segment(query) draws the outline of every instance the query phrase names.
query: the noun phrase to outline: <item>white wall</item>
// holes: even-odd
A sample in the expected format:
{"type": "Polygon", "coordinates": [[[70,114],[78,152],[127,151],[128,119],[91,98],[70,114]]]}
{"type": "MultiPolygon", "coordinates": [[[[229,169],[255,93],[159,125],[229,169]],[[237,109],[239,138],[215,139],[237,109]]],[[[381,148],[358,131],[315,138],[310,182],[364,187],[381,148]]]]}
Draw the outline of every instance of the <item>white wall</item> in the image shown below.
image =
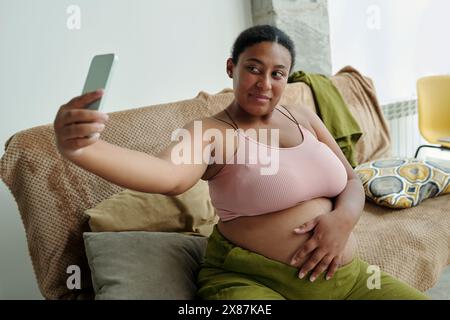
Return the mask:
{"type": "Polygon", "coordinates": [[[329,0],[328,5],[330,20],[330,32],[333,72],[337,72],[341,67],[350,64],[374,80],[380,102],[385,103],[415,97],[416,93],[415,83],[419,77],[434,74],[450,74],[450,43],[448,39],[448,33],[450,29],[450,1],[446,0],[329,0]]]}
{"type": "MultiPolygon", "coordinates": [[[[89,0],[0,0],[0,116],[0,155],[4,154],[3,145],[8,137],[20,130],[43,124],[51,123],[59,106],[80,93],[86,76],[90,60],[94,54],[116,52],[120,59],[111,84],[109,96],[104,111],[107,112],[191,98],[201,90],[214,93],[233,85],[225,73],[225,60],[229,55],[233,41],[240,31],[252,25],[250,0],[155,0],[149,1],[89,0]],[[76,5],[80,8],[81,28],[72,30],[67,29],[67,19],[74,14],[65,12],[70,5],[76,5]]],[[[26,245],[24,231],[15,202],[6,187],[0,183],[0,299],[33,299],[41,297],[36,285],[26,245]]]]}

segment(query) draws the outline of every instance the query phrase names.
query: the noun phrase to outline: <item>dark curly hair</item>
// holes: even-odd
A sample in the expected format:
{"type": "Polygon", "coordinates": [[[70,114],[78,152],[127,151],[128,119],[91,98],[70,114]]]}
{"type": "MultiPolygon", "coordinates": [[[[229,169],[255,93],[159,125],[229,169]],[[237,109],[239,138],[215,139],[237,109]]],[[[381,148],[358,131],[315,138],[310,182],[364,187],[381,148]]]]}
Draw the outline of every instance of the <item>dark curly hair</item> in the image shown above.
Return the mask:
{"type": "Polygon", "coordinates": [[[242,52],[249,47],[255,44],[265,41],[274,42],[279,44],[285,47],[290,53],[291,57],[291,61],[290,72],[292,71],[295,63],[295,46],[293,42],[289,36],[285,33],[279,29],[273,26],[269,25],[258,25],[249,28],[241,32],[235,41],[232,50],[231,57],[234,64],[237,65],[239,57],[242,52]]]}

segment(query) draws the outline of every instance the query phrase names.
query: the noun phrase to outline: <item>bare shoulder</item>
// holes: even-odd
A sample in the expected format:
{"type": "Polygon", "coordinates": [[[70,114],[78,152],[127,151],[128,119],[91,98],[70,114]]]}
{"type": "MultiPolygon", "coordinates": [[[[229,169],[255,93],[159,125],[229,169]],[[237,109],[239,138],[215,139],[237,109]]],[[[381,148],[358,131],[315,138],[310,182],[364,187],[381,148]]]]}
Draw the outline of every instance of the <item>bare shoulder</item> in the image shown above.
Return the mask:
{"type": "Polygon", "coordinates": [[[205,129],[216,129],[223,130],[228,128],[232,128],[231,126],[226,123],[225,122],[230,122],[230,120],[226,117],[224,112],[222,111],[213,115],[200,118],[193,120],[185,125],[186,126],[193,126],[197,121],[197,125],[201,124],[202,128],[205,129]],[[225,121],[224,123],[223,120],[225,121]]]}
{"type": "Polygon", "coordinates": [[[205,122],[205,128],[214,129],[216,129],[222,133],[224,137],[226,136],[228,131],[235,131],[235,125],[225,113],[226,112],[222,111],[213,115],[203,119],[205,122]]]}
{"type": "Polygon", "coordinates": [[[318,117],[316,113],[308,108],[303,106],[295,105],[287,105],[285,106],[292,114],[303,127],[306,127],[317,139],[317,133],[315,128],[314,123],[318,117]]]}
{"type": "Polygon", "coordinates": [[[226,129],[231,127],[225,123],[218,120],[216,119],[220,118],[216,115],[212,115],[214,116],[209,116],[192,120],[184,125],[183,128],[193,132],[195,131],[193,130],[199,130],[196,132],[202,133],[202,135],[209,129],[217,129],[217,130],[225,132],[225,128],[226,129]]]}
{"type": "Polygon", "coordinates": [[[298,116],[301,119],[309,119],[310,115],[312,112],[309,108],[303,106],[297,105],[285,105],[286,108],[293,113],[294,116],[298,116]]]}
{"type": "Polygon", "coordinates": [[[238,143],[237,136],[234,128],[226,114],[222,111],[214,115],[202,119],[204,124],[204,133],[208,129],[214,129],[207,134],[207,138],[210,138],[210,134],[215,135],[213,144],[214,146],[211,155],[215,159],[208,167],[202,178],[204,180],[208,180],[219,172],[223,167],[230,153],[235,155],[238,143]],[[218,154],[214,150],[222,150],[218,154]],[[233,133],[231,136],[228,134],[231,130],[233,133]],[[222,156],[220,160],[220,155],[222,156]]]}

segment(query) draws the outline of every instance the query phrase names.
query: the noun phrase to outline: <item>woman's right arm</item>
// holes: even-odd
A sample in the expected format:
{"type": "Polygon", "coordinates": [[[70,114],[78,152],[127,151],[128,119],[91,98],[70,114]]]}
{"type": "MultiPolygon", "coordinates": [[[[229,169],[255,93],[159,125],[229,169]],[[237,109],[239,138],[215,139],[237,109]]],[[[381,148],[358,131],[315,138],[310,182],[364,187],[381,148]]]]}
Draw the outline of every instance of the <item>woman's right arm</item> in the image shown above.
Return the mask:
{"type": "MultiPolygon", "coordinates": [[[[141,152],[120,147],[98,139],[108,118],[106,114],[97,111],[86,109],[86,106],[101,97],[102,92],[91,92],[75,98],[59,108],[54,123],[57,147],[62,156],[79,166],[117,185],[130,189],[143,192],[173,195],[180,194],[192,187],[202,176],[207,168],[208,164],[204,162],[196,164],[175,164],[171,158],[172,150],[179,142],[173,142],[157,157],[141,152]]],[[[185,126],[188,130],[192,129],[192,124],[185,126]]],[[[202,147],[206,147],[210,143],[204,142],[202,147]]]]}

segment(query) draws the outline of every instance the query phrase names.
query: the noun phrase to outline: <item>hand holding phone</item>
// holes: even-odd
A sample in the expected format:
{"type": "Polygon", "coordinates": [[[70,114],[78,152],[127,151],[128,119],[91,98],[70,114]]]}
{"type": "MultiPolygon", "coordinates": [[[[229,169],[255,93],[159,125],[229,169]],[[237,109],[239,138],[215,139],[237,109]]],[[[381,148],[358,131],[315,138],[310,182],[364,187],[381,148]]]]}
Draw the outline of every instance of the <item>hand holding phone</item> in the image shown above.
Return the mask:
{"type": "Polygon", "coordinates": [[[72,157],[81,154],[82,149],[93,144],[99,140],[100,134],[105,128],[105,124],[108,119],[108,115],[99,111],[104,103],[109,83],[117,57],[113,54],[96,56],[92,59],[87,78],[81,95],[72,99],[67,103],[61,106],[58,111],[54,121],[54,128],[56,139],[56,144],[59,151],[64,157],[72,157]]]}

